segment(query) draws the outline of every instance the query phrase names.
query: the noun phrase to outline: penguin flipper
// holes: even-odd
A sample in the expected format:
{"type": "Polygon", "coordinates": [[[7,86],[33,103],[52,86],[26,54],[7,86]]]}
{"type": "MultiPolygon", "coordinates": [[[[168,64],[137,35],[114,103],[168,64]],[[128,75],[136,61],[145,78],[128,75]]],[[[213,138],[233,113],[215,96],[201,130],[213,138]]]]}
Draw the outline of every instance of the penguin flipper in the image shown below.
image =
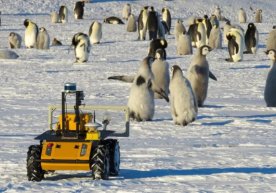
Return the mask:
{"type": "Polygon", "coordinates": [[[112,76],[108,77],[108,80],[119,80],[124,82],[131,83],[134,81],[135,76],[128,76],[123,75],[119,76],[112,76]]]}
{"type": "Polygon", "coordinates": [[[213,80],[217,81],[217,79],[213,73],[209,70],[209,78],[213,79],[213,80]]]}
{"type": "Polygon", "coordinates": [[[164,90],[160,88],[161,89],[153,89],[153,91],[163,97],[166,101],[167,102],[169,102],[169,98],[165,91],[164,90]]]}

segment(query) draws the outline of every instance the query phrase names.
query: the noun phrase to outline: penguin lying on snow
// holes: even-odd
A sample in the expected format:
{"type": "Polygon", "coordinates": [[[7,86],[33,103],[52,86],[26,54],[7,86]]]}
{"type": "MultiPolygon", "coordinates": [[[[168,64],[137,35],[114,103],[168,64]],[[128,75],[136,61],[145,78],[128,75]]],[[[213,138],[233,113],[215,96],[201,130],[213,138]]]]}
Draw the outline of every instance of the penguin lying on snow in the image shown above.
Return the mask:
{"type": "Polygon", "coordinates": [[[266,53],[271,61],[271,67],[267,77],[266,82],[264,94],[264,98],[267,105],[267,107],[276,107],[276,50],[272,49],[271,50],[267,50],[266,53]]]}
{"type": "Polygon", "coordinates": [[[210,46],[204,45],[197,49],[197,51],[194,56],[193,55],[192,61],[188,69],[188,79],[190,82],[194,92],[197,99],[198,107],[202,107],[207,96],[209,78],[212,78],[213,80],[217,80],[216,78],[209,69],[209,64],[206,58],[206,56],[211,50],[210,46]]]}
{"type": "Polygon", "coordinates": [[[169,87],[170,91],[171,113],[175,124],[184,126],[192,122],[196,119],[198,110],[196,98],[190,83],[189,80],[184,77],[182,71],[179,66],[175,65],[172,68],[172,78],[169,87]]]}
{"type": "Polygon", "coordinates": [[[62,44],[60,41],[55,38],[54,38],[52,42],[52,46],[61,46],[62,44]]]}
{"type": "Polygon", "coordinates": [[[104,19],[104,23],[113,24],[124,24],[124,23],[120,18],[113,16],[109,17],[104,19]]]}
{"type": "Polygon", "coordinates": [[[21,47],[22,37],[18,34],[14,32],[11,32],[9,35],[8,39],[9,41],[9,45],[11,49],[18,48],[20,48],[21,47]]]}
{"type": "Polygon", "coordinates": [[[88,60],[91,47],[88,35],[87,35],[83,33],[79,32],[80,33],[75,34],[72,39],[72,44],[74,47],[75,52],[76,62],[80,63],[87,62],[88,60]]]}
{"type": "Polygon", "coordinates": [[[19,57],[14,51],[8,50],[0,50],[0,59],[17,59],[19,57]]]}

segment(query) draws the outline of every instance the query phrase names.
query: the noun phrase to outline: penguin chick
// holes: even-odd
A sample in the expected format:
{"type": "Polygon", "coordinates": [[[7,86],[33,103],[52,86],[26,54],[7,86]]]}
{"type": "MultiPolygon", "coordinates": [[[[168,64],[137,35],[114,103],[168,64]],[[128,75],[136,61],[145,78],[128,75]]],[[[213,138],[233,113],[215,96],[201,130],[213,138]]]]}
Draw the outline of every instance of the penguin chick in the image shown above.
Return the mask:
{"type": "Polygon", "coordinates": [[[47,31],[44,27],[41,27],[39,30],[39,32],[37,38],[37,44],[36,48],[39,49],[49,49],[50,45],[50,39],[49,35],[47,31]]]}
{"type": "Polygon", "coordinates": [[[152,57],[153,59],[155,56],[156,50],[160,48],[164,50],[164,59],[166,59],[166,52],[165,48],[166,48],[168,44],[166,40],[162,38],[160,39],[156,39],[151,41],[150,44],[148,56],[152,57]]]}
{"type": "Polygon", "coordinates": [[[122,12],[122,18],[126,20],[128,20],[128,19],[131,14],[131,5],[128,3],[124,5],[122,12]]]}
{"type": "Polygon", "coordinates": [[[246,13],[243,8],[240,8],[238,12],[238,19],[239,23],[246,23],[247,18],[246,13]]]}
{"type": "Polygon", "coordinates": [[[193,51],[191,41],[190,35],[186,34],[188,33],[183,32],[183,33],[178,35],[177,50],[177,54],[180,55],[189,55],[193,53],[193,51]]]}
{"type": "Polygon", "coordinates": [[[222,37],[220,29],[218,25],[214,25],[211,30],[209,39],[208,44],[212,49],[221,49],[222,47],[222,37]]]}
{"type": "Polygon", "coordinates": [[[177,18],[175,25],[174,33],[175,35],[176,45],[178,41],[178,39],[180,34],[186,33],[186,30],[182,22],[183,22],[182,20],[178,19],[177,18]]]}
{"type": "Polygon", "coordinates": [[[127,26],[127,32],[136,32],[137,30],[137,26],[135,16],[132,14],[131,14],[128,19],[127,26]]]}
{"type": "Polygon", "coordinates": [[[14,32],[11,32],[9,35],[8,39],[9,43],[9,47],[12,49],[19,48],[21,48],[22,37],[18,34],[14,32]]]}
{"type": "Polygon", "coordinates": [[[194,92],[197,99],[198,107],[202,107],[207,96],[208,88],[209,77],[213,79],[213,80],[217,80],[215,76],[213,75],[209,69],[209,64],[206,58],[206,56],[211,50],[210,46],[204,45],[199,48],[195,54],[192,59],[192,61],[188,69],[188,79],[190,82],[194,92]]]}
{"type": "Polygon", "coordinates": [[[198,110],[196,98],[190,83],[189,80],[184,77],[182,71],[179,66],[175,65],[172,68],[172,78],[169,87],[170,92],[171,112],[173,119],[173,120],[175,124],[184,126],[192,122],[196,119],[198,110]]]}
{"type": "Polygon", "coordinates": [[[266,46],[267,50],[273,49],[276,50],[276,28],[272,27],[274,28],[269,32],[268,37],[266,42],[266,46]]]}
{"type": "Polygon", "coordinates": [[[272,49],[268,50],[267,49],[266,53],[268,57],[271,61],[271,67],[269,71],[267,76],[265,88],[264,93],[264,97],[267,107],[276,107],[276,50],[272,49]]]}

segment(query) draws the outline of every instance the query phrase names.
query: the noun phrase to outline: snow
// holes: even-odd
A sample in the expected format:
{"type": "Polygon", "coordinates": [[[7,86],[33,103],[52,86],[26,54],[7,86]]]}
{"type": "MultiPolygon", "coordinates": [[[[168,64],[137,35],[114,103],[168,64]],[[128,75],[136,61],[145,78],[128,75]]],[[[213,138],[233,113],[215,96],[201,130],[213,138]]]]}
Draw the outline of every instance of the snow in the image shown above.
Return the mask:
{"type": "MultiPolygon", "coordinates": [[[[202,0],[192,1],[174,0],[170,1],[142,0],[131,1],[95,0],[85,5],[84,19],[76,21],[73,17],[74,2],[68,0],[44,1],[27,0],[3,0],[0,7],[2,23],[0,27],[0,49],[8,49],[8,34],[13,31],[24,37],[23,21],[28,18],[37,23],[39,27],[46,27],[52,41],[55,36],[64,44],[59,47],[52,47],[48,50],[29,50],[24,47],[15,51],[20,57],[14,60],[0,60],[0,126],[0,192],[116,192],[120,193],[131,192],[276,192],[276,109],[266,107],[263,96],[265,82],[270,62],[265,54],[265,41],[269,32],[275,24],[275,0],[234,1],[220,0],[202,0]],[[106,79],[112,75],[133,75],[137,72],[140,62],[147,54],[149,41],[137,41],[138,34],[126,32],[126,25],[115,25],[103,24],[103,38],[101,44],[93,45],[88,63],[82,64],[74,64],[74,51],[70,46],[73,35],[78,32],[87,32],[93,20],[103,21],[104,17],[113,16],[120,17],[125,3],[131,3],[133,13],[137,16],[142,6],[153,5],[160,13],[163,6],[168,6],[173,17],[172,28],[177,18],[183,19],[186,28],[190,16],[210,15],[217,4],[223,10],[222,15],[230,19],[233,24],[237,24],[237,14],[240,7],[244,8],[250,21],[254,20],[254,14],[249,8],[262,8],[264,23],[256,24],[260,37],[260,45],[256,55],[245,55],[243,61],[238,63],[229,63],[224,60],[228,57],[226,46],[221,50],[213,50],[207,57],[211,70],[219,81],[210,80],[208,96],[204,108],[199,108],[197,120],[185,127],[174,125],[171,117],[169,104],[164,100],[157,100],[153,122],[130,122],[130,138],[119,138],[121,153],[121,169],[119,177],[112,177],[107,181],[92,181],[90,171],[60,171],[47,175],[42,182],[28,182],[26,174],[26,161],[28,146],[40,143],[33,138],[48,129],[48,105],[59,104],[64,82],[76,82],[78,88],[84,91],[86,105],[126,105],[131,84],[106,79]],[[57,10],[64,3],[70,11],[69,22],[65,24],[50,24],[50,13],[57,10]]],[[[177,64],[183,69],[185,75],[192,56],[177,56],[174,34],[167,36],[168,44],[167,53],[170,66],[177,64]]],[[[119,129],[123,126],[123,115],[112,114],[110,128],[119,129]]],[[[240,24],[246,30],[247,24],[240,24]]]]}

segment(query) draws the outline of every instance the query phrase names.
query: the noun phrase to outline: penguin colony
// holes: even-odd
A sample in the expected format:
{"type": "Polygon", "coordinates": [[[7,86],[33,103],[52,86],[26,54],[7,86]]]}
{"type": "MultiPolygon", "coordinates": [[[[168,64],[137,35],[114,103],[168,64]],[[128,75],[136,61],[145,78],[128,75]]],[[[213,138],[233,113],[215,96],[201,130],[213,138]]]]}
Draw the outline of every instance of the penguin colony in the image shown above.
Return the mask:
{"type": "MultiPolygon", "coordinates": [[[[175,124],[184,126],[196,120],[198,112],[198,107],[203,107],[207,97],[209,78],[217,80],[216,76],[210,71],[210,66],[208,61],[207,54],[213,49],[228,49],[229,57],[225,61],[234,62],[238,62],[243,60],[243,54],[257,54],[259,40],[257,26],[253,23],[248,23],[246,32],[244,34],[244,29],[237,25],[231,25],[231,21],[222,15],[222,11],[219,6],[215,7],[213,14],[200,17],[190,17],[187,31],[181,18],[177,18],[173,27],[172,24],[172,17],[169,7],[163,7],[160,13],[152,6],[146,6],[142,7],[137,17],[132,13],[131,4],[124,4],[122,12],[122,18],[127,21],[126,32],[138,32],[138,40],[145,41],[149,41],[149,47],[147,55],[142,61],[138,70],[135,76],[126,76],[122,75],[109,77],[108,79],[114,79],[132,83],[127,104],[128,104],[131,118],[137,121],[151,121],[154,117],[156,99],[164,99],[170,103],[172,119],[175,124]],[[170,65],[167,59],[166,47],[174,45],[168,45],[166,38],[174,30],[175,45],[178,55],[191,55],[191,63],[187,69],[187,79],[179,65],[173,65],[171,69],[171,77],[169,72],[170,65]]],[[[102,37],[102,32],[103,24],[99,21],[93,21],[88,30],[88,34],[81,32],[76,32],[72,39],[72,45],[74,48],[76,63],[82,63],[88,61],[92,44],[100,44],[102,37]]],[[[272,64],[267,76],[264,93],[264,98],[268,107],[276,107],[276,30],[274,26],[267,38],[267,54],[272,64]]],[[[24,42],[26,48],[50,49],[50,36],[45,27],[38,28],[37,24],[29,19],[25,19],[23,23],[25,27],[24,42]]],[[[67,5],[61,5],[59,12],[51,12],[51,23],[67,23],[69,18],[67,5]]],[[[8,39],[9,49],[18,49],[22,48],[22,38],[19,33],[10,32],[8,39]]],[[[73,11],[74,19],[83,19],[85,2],[83,1],[76,1],[73,11]]],[[[8,50],[0,50],[0,59],[15,59],[19,57],[15,52],[8,50]]],[[[115,16],[102,18],[102,23],[113,24],[125,24],[122,20],[115,16]]],[[[248,19],[244,8],[239,8],[238,13],[237,22],[242,23],[247,23],[248,19]]],[[[261,9],[257,9],[255,13],[255,23],[260,23],[263,21],[261,9]]],[[[61,46],[62,44],[57,38],[53,38],[52,46],[61,46]]]]}

